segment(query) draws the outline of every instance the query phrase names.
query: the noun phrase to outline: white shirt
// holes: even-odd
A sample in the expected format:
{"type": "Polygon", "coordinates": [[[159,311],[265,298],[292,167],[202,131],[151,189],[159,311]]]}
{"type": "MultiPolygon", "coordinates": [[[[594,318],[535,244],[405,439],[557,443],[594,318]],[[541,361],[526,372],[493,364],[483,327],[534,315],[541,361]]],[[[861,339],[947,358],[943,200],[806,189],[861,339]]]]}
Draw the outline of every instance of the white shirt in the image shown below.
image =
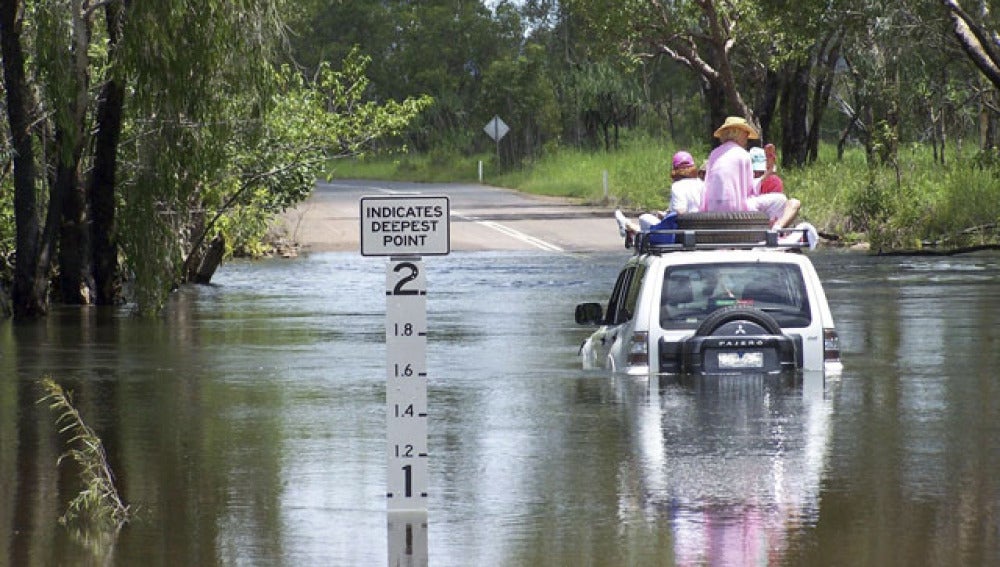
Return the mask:
{"type": "Polygon", "coordinates": [[[671,187],[670,210],[680,213],[697,212],[700,210],[704,191],[704,182],[700,179],[696,177],[694,178],[684,178],[673,182],[671,187]]]}

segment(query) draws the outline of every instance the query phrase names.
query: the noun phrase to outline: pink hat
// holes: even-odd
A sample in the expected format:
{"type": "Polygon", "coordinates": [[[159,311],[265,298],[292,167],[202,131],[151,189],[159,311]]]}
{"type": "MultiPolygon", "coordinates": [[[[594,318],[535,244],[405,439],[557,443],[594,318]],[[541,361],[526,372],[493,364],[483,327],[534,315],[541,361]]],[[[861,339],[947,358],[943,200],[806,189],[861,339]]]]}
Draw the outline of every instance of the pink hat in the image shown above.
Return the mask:
{"type": "Polygon", "coordinates": [[[685,151],[679,151],[674,154],[672,162],[673,168],[677,169],[678,168],[691,167],[695,166],[695,162],[691,154],[685,151]]]}

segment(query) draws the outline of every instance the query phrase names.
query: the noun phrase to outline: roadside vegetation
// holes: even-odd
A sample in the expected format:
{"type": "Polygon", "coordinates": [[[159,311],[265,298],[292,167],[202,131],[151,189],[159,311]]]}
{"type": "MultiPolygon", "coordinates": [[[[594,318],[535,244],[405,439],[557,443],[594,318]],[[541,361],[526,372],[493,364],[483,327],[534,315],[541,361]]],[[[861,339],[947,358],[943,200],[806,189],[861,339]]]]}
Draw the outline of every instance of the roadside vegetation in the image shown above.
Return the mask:
{"type": "MultiPolygon", "coordinates": [[[[997,243],[1000,214],[1000,164],[972,147],[948,149],[949,160],[943,165],[926,145],[914,144],[899,152],[899,167],[869,167],[862,147],[848,149],[840,158],[833,144],[820,144],[818,159],[810,165],[778,171],[785,183],[786,193],[803,201],[800,219],[812,223],[827,237],[842,245],[866,243],[875,251],[919,251],[934,248],[952,249],[997,243]]],[[[619,151],[564,149],[545,155],[504,172],[498,171],[495,156],[484,154],[468,156],[454,155],[451,160],[434,159],[426,155],[385,155],[334,162],[329,170],[332,177],[435,182],[478,182],[479,161],[483,161],[483,183],[510,188],[534,194],[573,198],[583,203],[617,206],[637,212],[666,207],[670,155],[681,147],[642,137],[625,141],[619,151]],[[605,194],[604,172],[608,180],[605,194]]],[[[707,146],[690,150],[697,156],[707,156],[707,146]]]]}

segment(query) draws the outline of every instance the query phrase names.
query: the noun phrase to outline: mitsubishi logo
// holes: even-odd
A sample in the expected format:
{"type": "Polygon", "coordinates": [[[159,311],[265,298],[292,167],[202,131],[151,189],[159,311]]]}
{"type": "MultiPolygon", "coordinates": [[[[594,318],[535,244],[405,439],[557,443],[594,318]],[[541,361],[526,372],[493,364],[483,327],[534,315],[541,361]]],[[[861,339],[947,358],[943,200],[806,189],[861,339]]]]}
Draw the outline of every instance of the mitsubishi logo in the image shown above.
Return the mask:
{"type": "Polygon", "coordinates": [[[746,333],[743,324],[738,324],[736,331],[735,330],[734,335],[745,335],[746,333]]]}

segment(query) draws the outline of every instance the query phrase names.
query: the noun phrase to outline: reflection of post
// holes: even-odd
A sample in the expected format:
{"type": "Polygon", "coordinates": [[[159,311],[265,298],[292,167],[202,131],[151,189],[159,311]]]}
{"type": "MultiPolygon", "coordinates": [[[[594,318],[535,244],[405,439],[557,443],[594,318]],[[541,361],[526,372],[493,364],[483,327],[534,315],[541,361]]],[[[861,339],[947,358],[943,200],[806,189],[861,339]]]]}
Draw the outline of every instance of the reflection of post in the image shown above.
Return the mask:
{"type": "Polygon", "coordinates": [[[388,567],[424,567],[428,565],[428,557],[427,514],[425,510],[417,512],[389,512],[387,525],[388,545],[388,567]]]}

